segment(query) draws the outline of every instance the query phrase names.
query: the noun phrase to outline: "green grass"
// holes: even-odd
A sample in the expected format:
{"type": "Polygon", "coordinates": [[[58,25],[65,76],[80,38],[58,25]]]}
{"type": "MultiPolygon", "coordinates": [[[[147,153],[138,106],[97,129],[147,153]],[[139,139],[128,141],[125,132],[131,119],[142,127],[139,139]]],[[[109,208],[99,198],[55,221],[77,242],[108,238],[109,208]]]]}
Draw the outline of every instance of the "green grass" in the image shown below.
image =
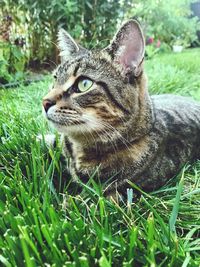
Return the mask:
{"type": "MultiPolygon", "coordinates": [[[[0,251],[0,266],[98,266],[102,267],[115,266],[184,266],[200,266],[200,161],[184,168],[179,175],[165,186],[156,192],[148,194],[144,193],[137,200],[129,189],[128,203],[114,203],[102,197],[101,186],[92,181],[87,185],[83,185],[83,193],[73,197],[64,189],[54,187],[53,179],[57,179],[58,186],[62,178],[62,166],[59,161],[60,153],[60,148],[46,153],[45,144],[40,145],[36,140],[37,134],[48,132],[48,127],[41,114],[41,99],[47,90],[49,82],[48,77],[46,80],[29,86],[6,90],[0,90],[0,251]]],[[[200,50],[193,50],[178,54],[169,54],[159,55],[146,63],[150,89],[152,93],[177,93],[192,96],[200,100],[200,50]]]]}

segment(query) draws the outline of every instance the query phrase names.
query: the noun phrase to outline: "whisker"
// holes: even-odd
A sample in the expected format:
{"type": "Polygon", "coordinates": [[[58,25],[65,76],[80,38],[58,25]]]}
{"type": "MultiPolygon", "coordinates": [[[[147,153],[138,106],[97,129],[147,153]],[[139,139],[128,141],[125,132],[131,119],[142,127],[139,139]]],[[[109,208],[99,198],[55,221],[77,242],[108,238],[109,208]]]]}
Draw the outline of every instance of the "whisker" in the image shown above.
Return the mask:
{"type": "Polygon", "coordinates": [[[108,129],[110,129],[115,133],[117,134],[119,138],[126,147],[130,152],[131,154],[131,151],[129,147],[130,145],[131,147],[131,143],[125,138],[124,138],[118,130],[108,123],[104,122],[101,122],[104,127],[108,129]]]}
{"type": "MultiPolygon", "coordinates": [[[[93,123],[93,125],[95,126],[102,130],[100,131],[104,133],[104,136],[106,136],[106,140],[110,142],[112,146],[114,151],[116,152],[118,149],[116,142],[116,140],[111,138],[111,137],[108,132],[107,134],[107,132],[105,128],[104,130],[105,126],[102,122],[103,121],[98,121],[98,122],[93,120],[89,117],[85,116],[86,120],[93,123]],[[102,127],[103,126],[103,129],[102,127]]],[[[93,127],[92,126],[92,130],[95,131],[95,132],[100,139],[101,141],[105,143],[105,140],[102,139],[102,135],[97,131],[96,131],[95,127],[93,127]]],[[[113,129],[112,130],[113,132],[113,129]]]]}

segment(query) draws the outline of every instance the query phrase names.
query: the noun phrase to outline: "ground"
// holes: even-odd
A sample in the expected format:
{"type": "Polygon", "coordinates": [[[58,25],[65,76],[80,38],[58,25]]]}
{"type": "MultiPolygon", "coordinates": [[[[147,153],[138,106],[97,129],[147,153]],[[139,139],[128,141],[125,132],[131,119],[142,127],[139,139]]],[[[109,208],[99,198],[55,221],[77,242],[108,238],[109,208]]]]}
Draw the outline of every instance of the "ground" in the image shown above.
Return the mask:
{"type": "MultiPolygon", "coordinates": [[[[44,80],[26,87],[21,86],[15,89],[0,90],[0,234],[0,265],[7,266],[99,266],[103,267],[116,266],[188,266],[195,267],[200,266],[200,162],[187,166],[168,184],[156,192],[148,194],[144,193],[137,199],[129,193],[126,201],[119,205],[104,198],[101,191],[101,186],[92,181],[87,185],[83,185],[83,193],[75,197],[70,195],[66,189],[59,186],[61,179],[62,167],[59,161],[60,153],[59,147],[47,154],[44,145],[40,145],[36,140],[36,135],[50,131],[41,113],[41,98],[47,91],[52,78],[48,77],[44,80]],[[53,179],[57,179],[57,188],[53,183],[53,179]]],[[[146,62],[146,68],[149,79],[149,88],[151,93],[173,93],[190,96],[200,101],[200,49],[192,49],[179,54],[165,54],[159,55],[146,62]]]]}

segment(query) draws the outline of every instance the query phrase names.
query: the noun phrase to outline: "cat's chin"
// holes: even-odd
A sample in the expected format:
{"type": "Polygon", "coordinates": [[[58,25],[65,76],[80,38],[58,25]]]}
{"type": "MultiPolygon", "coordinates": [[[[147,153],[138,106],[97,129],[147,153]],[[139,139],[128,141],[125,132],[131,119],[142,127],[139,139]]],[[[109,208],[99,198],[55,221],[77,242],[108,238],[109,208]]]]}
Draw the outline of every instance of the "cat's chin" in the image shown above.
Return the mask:
{"type": "Polygon", "coordinates": [[[95,117],[88,114],[83,114],[80,118],[76,118],[76,120],[74,121],[72,120],[74,119],[69,117],[68,119],[60,117],[55,116],[55,113],[48,112],[48,114],[46,114],[46,117],[52,126],[57,129],[58,132],[66,134],[71,134],[82,133],[83,135],[86,133],[96,132],[103,129],[103,127],[102,125],[95,117]]]}
{"type": "Polygon", "coordinates": [[[81,133],[88,132],[88,128],[86,124],[87,123],[74,124],[70,125],[66,125],[58,123],[53,122],[51,121],[52,126],[57,129],[57,131],[63,134],[68,134],[72,133],[70,134],[81,132],[81,133]]]}

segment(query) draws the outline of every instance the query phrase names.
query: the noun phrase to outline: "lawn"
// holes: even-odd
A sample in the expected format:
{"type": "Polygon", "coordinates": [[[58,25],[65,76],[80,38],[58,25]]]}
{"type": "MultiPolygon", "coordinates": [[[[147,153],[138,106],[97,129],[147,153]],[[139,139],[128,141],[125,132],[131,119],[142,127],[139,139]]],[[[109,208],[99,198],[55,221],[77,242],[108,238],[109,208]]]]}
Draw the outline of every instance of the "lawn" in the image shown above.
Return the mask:
{"type": "MultiPolygon", "coordinates": [[[[40,133],[44,134],[50,130],[41,112],[41,98],[47,91],[52,78],[48,77],[42,81],[26,87],[22,86],[15,89],[0,90],[0,230],[0,265],[7,266],[99,266],[103,267],[116,266],[183,266],[200,267],[200,162],[186,166],[173,180],[156,192],[148,194],[144,193],[137,199],[129,194],[127,200],[118,204],[105,199],[102,195],[101,186],[92,180],[86,185],[82,185],[83,191],[80,195],[74,196],[69,194],[66,187],[61,186],[62,176],[62,166],[59,160],[61,151],[59,146],[53,151],[47,149],[44,143],[40,144],[36,140],[36,136],[40,133]],[[54,186],[53,180],[56,180],[57,187],[54,186]]],[[[146,62],[146,70],[149,77],[149,85],[151,93],[173,93],[190,96],[200,101],[200,50],[196,49],[179,54],[166,54],[158,55],[146,62]]]]}

